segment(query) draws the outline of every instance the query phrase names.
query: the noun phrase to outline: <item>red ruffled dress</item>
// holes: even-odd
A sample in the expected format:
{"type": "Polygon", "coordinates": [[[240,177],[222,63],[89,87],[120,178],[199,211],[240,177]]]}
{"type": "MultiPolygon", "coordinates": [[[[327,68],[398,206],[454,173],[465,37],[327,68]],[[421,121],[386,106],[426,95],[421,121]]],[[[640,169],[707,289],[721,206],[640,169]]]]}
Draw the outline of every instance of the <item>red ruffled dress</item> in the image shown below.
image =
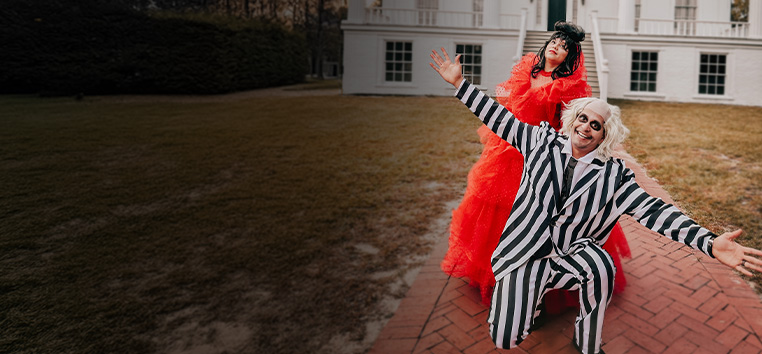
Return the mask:
{"type": "MultiPolygon", "coordinates": [[[[491,267],[491,258],[507,220],[519,187],[523,166],[523,156],[515,149],[484,126],[477,131],[484,146],[481,156],[469,173],[466,193],[460,205],[453,213],[450,229],[449,248],[441,265],[442,269],[449,275],[468,278],[471,285],[480,289],[483,302],[489,305],[495,280],[491,267]]],[[[571,76],[554,80],[542,86],[531,87],[531,69],[537,59],[535,53],[526,54],[513,68],[511,78],[496,87],[496,100],[510,110],[518,119],[529,124],[538,125],[545,120],[558,130],[561,126],[560,115],[561,103],[567,103],[576,98],[591,96],[591,89],[587,82],[587,74],[584,64],[571,76]]],[[[612,256],[617,267],[614,292],[619,293],[624,289],[626,281],[622,271],[621,256],[630,257],[628,244],[618,222],[604,247],[612,256]]],[[[579,306],[577,292],[553,291],[545,296],[546,310],[550,313],[561,313],[565,308],[579,306]]],[[[551,75],[542,70],[538,75],[551,75]]],[[[584,62],[582,54],[579,61],[584,62]]]]}

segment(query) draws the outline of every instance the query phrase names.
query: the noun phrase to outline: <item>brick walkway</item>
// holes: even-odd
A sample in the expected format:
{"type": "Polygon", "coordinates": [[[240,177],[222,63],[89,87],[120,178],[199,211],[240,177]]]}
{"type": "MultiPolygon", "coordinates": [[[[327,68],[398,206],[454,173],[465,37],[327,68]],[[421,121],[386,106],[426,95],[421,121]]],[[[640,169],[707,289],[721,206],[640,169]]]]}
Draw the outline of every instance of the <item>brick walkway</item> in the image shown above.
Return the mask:
{"type": "MultiPolygon", "coordinates": [[[[728,268],[699,252],[650,231],[627,216],[620,219],[631,248],[633,258],[622,260],[628,283],[625,293],[614,297],[607,311],[603,335],[603,350],[609,354],[628,353],[762,353],[762,302],[746,282],[728,268]]],[[[438,267],[447,249],[447,237],[445,233],[396,311],[377,338],[371,353],[577,353],[571,344],[576,310],[552,317],[545,326],[531,334],[519,347],[509,351],[496,349],[488,334],[487,316],[488,308],[481,303],[478,291],[461,279],[447,277],[438,267]]],[[[631,156],[620,152],[629,167],[635,171],[638,183],[651,194],[673,203],[668,194],[653,180],[647,177],[631,156]]]]}

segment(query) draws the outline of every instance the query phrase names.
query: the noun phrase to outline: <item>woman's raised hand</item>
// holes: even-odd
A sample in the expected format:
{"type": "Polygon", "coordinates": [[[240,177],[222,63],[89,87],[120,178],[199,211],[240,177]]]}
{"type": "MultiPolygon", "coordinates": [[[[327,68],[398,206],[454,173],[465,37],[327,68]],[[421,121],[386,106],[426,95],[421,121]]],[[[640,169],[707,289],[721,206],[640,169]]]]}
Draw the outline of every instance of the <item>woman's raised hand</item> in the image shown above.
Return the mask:
{"type": "Polygon", "coordinates": [[[461,54],[456,56],[454,62],[450,60],[449,56],[445,49],[441,48],[444,56],[444,60],[435,49],[429,56],[434,60],[434,63],[430,63],[431,67],[438,72],[443,79],[457,88],[459,87],[463,79],[460,61],[461,54]]]}

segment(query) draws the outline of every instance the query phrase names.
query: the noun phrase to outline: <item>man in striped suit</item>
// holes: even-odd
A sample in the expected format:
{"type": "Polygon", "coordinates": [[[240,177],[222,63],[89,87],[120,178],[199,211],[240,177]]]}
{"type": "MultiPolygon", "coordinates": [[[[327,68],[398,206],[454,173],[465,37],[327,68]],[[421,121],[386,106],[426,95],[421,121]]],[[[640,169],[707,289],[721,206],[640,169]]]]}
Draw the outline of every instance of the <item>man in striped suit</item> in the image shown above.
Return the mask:
{"type": "Polygon", "coordinates": [[[583,353],[601,353],[601,334],[605,310],[612,295],[615,267],[611,257],[601,248],[618,218],[625,213],[650,229],[694,248],[747,275],[751,275],[750,270],[762,271],[761,251],[741,246],[733,240],[741,234],[741,229],[718,236],[694,222],[675,207],[649,195],[636,184],[634,173],[625,166],[622,160],[612,157],[613,148],[624,140],[628,131],[619,118],[619,109],[595,98],[584,98],[572,101],[563,114],[563,129],[558,133],[544,121],[539,127],[522,123],[504,108],[463,79],[458,55],[452,62],[443,47],[444,59],[435,51],[430,55],[436,64],[429,63],[445,80],[456,87],[456,96],[495,133],[518,149],[524,155],[524,169],[518,193],[499,243],[492,257],[492,266],[496,281],[489,317],[491,337],[499,348],[516,347],[528,334],[543,295],[551,289],[578,289],[580,293],[580,311],[575,322],[574,346],[583,353]]]}

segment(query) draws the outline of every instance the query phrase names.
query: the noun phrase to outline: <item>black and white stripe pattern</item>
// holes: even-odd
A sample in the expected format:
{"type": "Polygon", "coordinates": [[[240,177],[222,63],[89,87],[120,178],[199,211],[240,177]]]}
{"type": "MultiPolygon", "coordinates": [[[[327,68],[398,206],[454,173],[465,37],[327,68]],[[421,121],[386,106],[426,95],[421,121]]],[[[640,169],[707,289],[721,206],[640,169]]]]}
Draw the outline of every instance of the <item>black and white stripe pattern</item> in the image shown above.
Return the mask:
{"type": "Polygon", "coordinates": [[[588,166],[559,211],[556,202],[560,195],[563,170],[568,158],[561,150],[568,137],[559,134],[544,121],[539,127],[520,122],[506,109],[464,80],[455,95],[495,133],[515,147],[524,155],[524,170],[516,199],[499,244],[493,255],[493,270],[498,280],[520,265],[527,262],[547,239],[551,239],[557,255],[566,255],[591,242],[603,244],[621,214],[630,214],[643,225],[676,241],[684,243],[711,256],[709,240],[717,236],[701,227],[675,207],[649,195],[636,184],[633,172],[626,168],[622,160],[613,158],[605,162],[598,159],[588,166]]]}
{"type": "MultiPolygon", "coordinates": [[[[613,158],[603,161],[596,159],[584,170],[582,177],[573,187],[569,197],[560,208],[556,202],[560,197],[563,172],[569,156],[561,152],[569,137],[558,134],[546,121],[536,127],[519,121],[506,109],[464,80],[455,95],[490,129],[519,150],[524,155],[524,169],[519,189],[499,243],[492,256],[492,265],[496,280],[501,285],[495,289],[490,323],[494,323],[496,315],[510,322],[501,321],[493,331],[494,336],[503,338],[501,333],[509,333],[511,340],[500,339],[500,343],[513,346],[518,338],[523,338],[528,327],[526,313],[533,313],[538,289],[548,280],[536,268],[536,259],[547,255],[537,253],[550,240],[556,258],[577,255],[604,244],[612,228],[622,214],[631,215],[643,225],[676,241],[681,242],[712,256],[710,241],[717,236],[701,227],[675,207],[649,195],[636,184],[633,171],[626,168],[622,160],[613,158]],[[510,316],[499,311],[511,312],[510,316]],[[510,326],[509,331],[501,326],[510,326]]],[[[601,321],[577,328],[577,336],[581,347],[600,347],[599,335],[605,303],[602,307],[588,304],[582,307],[580,317],[586,312],[601,310],[601,321]]],[[[593,301],[612,286],[600,283],[597,287],[581,290],[593,298],[581,299],[582,303],[593,301]]],[[[597,261],[588,264],[605,265],[597,261]]]]}
{"type": "Polygon", "coordinates": [[[576,318],[574,340],[583,353],[597,353],[600,349],[602,327],[606,308],[610,301],[613,290],[616,269],[611,256],[595,243],[573,255],[558,257],[554,256],[530,261],[514,270],[495,285],[488,321],[490,325],[490,335],[498,348],[511,348],[519,345],[529,333],[530,326],[536,314],[536,308],[545,294],[552,289],[580,290],[580,312],[576,318]]]}

